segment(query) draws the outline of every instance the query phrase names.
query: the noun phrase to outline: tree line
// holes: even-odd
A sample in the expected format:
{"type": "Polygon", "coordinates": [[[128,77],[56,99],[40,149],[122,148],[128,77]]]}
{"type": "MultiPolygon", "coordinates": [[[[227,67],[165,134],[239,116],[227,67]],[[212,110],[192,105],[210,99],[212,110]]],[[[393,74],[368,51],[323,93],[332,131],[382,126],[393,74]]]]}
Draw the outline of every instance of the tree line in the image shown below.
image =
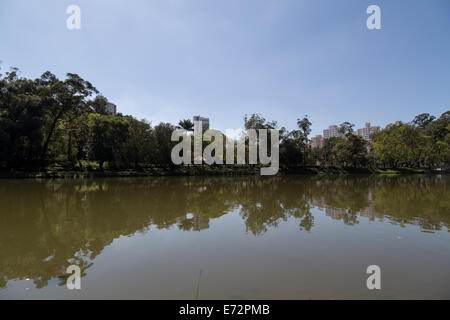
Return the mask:
{"type": "Polygon", "coordinates": [[[393,124],[388,124],[384,129],[376,130],[370,137],[370,142],[355,133],[353,124],[349,122],[342,123],[339,128],[342,137],[332,137],[324,140],[323,146],[316,148],[312,148],[308,137],[311,131],[311,123],[306,115],[303,119],[297,119],[297,130],[288,131],[283,127],[279,127],[276,121],[268,121],[256,113],[244,119],[246,129],[280,129],[280,162],[281,166],[289,167],[301,165],[310,165],[333,166],[356,168],[400,168],[404,167],[413,168],[419,168],[446,165],[450,164],[450,111],[446,111],[438,118],[427,113],[420,114],[408,123],[398,121],[393,124]]]}
{"type": "Polygon", "coordinates": [[[165,164],[170,163],[171,133],[176,127],[168,123],[161,123],[153,128],[149,122],[120,114],[114,115],[107,110],[107,99],[103,97],[93,85],[76,74],[69,73],[64,81],[48,71],[35,80],[19,77],[18,69],[14,68],[0,76],[0,165],[9,168],[33,165],[42,166],[54,163],[60,163],[70,167],[83,166],[82,160],[97,161],[101,169],[106,162],[113,167],[126,167],[137,166],[142,163],[165,164]]]}
{"type": "MultiPolygon", "coordinates": [[[[0,75],[0,168],[12,168],[32,166],[42,167],[56,164],[69,168],[83,168],[93,161],[103,170],[105,163],[111,168],[139,168],[149,165],[165,166],[172,165],[171,151],[176,142],[171,141],[172,132],[177,128],[192,132],[194,126],[191,120],[182,120],[176,125],[169,123],[160,123],[154,126],[146,120],[139,120],[130,115],[112,114],[107,109],[108,102],[90,82],[73,73],[68,73],[65,79],[59,79],[50,72],[46,72],[36,79],[29,79],[19,76],[20,72],[16,67],[0,75]]],[[[300,166],[313,165],[359,167],[420,167],[450,163],[450,110],[436,118],[428,114],[419,115],[409,123],[396,122],[375,133],[370,144],[353,132],[353,124],[345,121],[339,128],[346,138],[334,137],[326,140],[322,148],[311,149],[309,137],[312,124],[307,116],[297,120],[297,128],[291,131],[279,126],[277,122],[267,120],[259,114],[252,114],[244,117],[244,129],[278,129],[280,133],[280,166],[300,166]]]]}
{"type": "Polygon", "coordinates": [[[427,113],[420,114],[410,122],[406,123],[398,121],[374,132],[371,136],[370,142],[355,134],[353,130],[354,125],[346,122],[340,126],[340,130],[346,137],[333,137],[326,140],[323,147],[311,150],[311,161],[319,164],[354,167],[411,168],[418,168],[448,165],[450,161],[450,111],[447,111],[437,118],[427,113]]]}

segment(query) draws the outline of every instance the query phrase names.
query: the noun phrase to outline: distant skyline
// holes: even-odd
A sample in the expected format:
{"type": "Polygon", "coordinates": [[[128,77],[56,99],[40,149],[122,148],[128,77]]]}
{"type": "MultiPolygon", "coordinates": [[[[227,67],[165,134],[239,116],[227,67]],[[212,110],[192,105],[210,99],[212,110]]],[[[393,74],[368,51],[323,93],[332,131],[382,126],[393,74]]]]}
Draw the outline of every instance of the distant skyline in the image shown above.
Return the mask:
{"type": "Polygon", "coordinates": [[[259,113],[289,129],[295,129],[297,119],[307,114],[313,124],[311,136],[319,134],[330,125],[348,121],[355,124],[355,129],[364,127],[364,122],[383,127],[398,120],[409,122],[418,114],[427,112],[437,116],[450,109],[450,0],[413,1],[349,0],[345,1],[327,0],[306,1],[296,0],[157,0],[110,1],[102,0],[43,0],[39,1],[1,0],[0,5],[0,47],[1,73],[12,67],[18,67],[24,77],[38,77],[48,69],[62,79],[67,72],[76,73],[89,81],[123,113],[146,119],[156,124],[162,121],[174,123],[198,115],[208,117],[212,128],[223,130],[242,128],[244,114],[259,113]],[[67,30],[66,25],[66,9],[71,3],[81,7],[81,30],[67,30]],[[368,30],[366,26],[366,8],[373,3],[381,7],[381,30],[368,30]]]}

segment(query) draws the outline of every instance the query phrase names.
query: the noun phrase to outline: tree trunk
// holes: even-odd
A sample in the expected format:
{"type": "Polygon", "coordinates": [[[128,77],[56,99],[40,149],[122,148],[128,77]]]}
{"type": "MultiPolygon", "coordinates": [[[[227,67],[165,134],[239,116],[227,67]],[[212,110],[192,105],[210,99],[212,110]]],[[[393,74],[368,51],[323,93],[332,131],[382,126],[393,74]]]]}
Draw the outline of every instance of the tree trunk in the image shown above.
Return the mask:
{"type": "Polygon", "coordinates": [[[57,122],[61,116],[62,115],[62,111],[60,111],[55,119],[54,119],[46,138],[43,148],[41,156],[41,161],[44,163],[47,152],[50,140],[53,134],[57,122]]]}

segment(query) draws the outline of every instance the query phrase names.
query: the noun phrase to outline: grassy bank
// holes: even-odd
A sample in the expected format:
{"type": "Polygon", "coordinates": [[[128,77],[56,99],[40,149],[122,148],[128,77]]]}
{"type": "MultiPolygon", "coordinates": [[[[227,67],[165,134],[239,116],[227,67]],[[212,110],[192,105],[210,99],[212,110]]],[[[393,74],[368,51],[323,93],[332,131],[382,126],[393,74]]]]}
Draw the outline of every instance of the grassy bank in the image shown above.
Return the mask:
{"type": "MultiPolygon", "coordinates": [[[[4,170],[0,170],[0,179],[15,178],[78,178],[101,177],[131,177],[154,176],[187,176],[216,175],[227,176],[256,175],[260,174],[260,166],[216,166],[200,165],[198,166],[155,167],[142,168],[138,170],[134,169],[129,169],[117,170],[109,169],[101,170],[97,168],[90,168],[89,170],[71,169],[60,167],[36,168],[27,168],[4,170]]],[[[354,168],[332,167],[302,167],[298,167],[280,168],[279,174],[300,174],[323,175],[369,174],[378,174],[385,175],[408,174],[443,173],[438,171],[432,171],[425,169],[406,168],[392,169],[370,168],[354,168]]]]}
{"type": "Polygon", "coordinates": [[[394,169],[372,168],[361,168],[339,167],[299,167],[283,168],[281,171],[286,174],[311,174],[334,175],[357,174],[415,174],[434,173],[429,170],[421,168],[400,168],[394,169]]]}
{"type": "Polygon", "coordinates": [[[247,175],[255,175],[259,173],[259,168],[250,166],[212,166],[202,165],[200,166],[187,166],[165,167],[151,167],[138,169],[109,169],[101,170],[97,168],[93,168],[88,170],[72,169],[67,169],[58,167],[44,168],[27,168],[7,170],[0,171],[0,179],[11,178],[23,179],[30,178],[78,178],[101,177],[134,177],[157,176],[189,176],[212,175],[226,175],[230,176],[247,175]]]}

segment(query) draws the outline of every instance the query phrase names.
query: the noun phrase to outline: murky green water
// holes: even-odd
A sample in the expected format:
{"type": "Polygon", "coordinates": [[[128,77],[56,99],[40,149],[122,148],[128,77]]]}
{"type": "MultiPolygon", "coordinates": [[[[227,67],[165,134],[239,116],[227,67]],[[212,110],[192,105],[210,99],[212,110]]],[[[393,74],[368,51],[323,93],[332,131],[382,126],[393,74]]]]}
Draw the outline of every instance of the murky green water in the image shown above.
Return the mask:
{"type": "Polygon", "coordinates": [[[396,177],[358,176],[329,178],[290,176],[263,179],[259,177],[227,178],[190,177],[71,180],[0,180],[0,299],[15,298],[78,298],[193,299],[198,294],[199,299],[233,299],[450,298],[450,195],[448,176],[400,176],[396,177]],[[82,268],[81,290],[67,290],[64,270],[72,263],[82,268]],[[366,268],[370,265],[380,265],[382,290],[368,290],[366,286],[366,268]]]}

